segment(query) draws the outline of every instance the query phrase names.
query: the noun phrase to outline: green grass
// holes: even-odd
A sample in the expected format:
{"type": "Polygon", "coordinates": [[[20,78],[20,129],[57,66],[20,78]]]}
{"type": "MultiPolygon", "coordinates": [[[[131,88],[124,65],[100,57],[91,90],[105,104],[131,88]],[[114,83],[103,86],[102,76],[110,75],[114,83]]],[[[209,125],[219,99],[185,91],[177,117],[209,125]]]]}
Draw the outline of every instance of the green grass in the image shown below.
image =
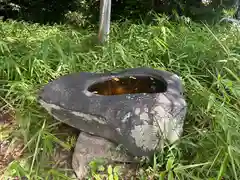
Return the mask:
{"type": "Polygon", "coordinates": [[[117,70],[134,67],[144,66],[168,70],[181,76],[185,89],[185,94],[188,104],[188,112],[184,129],[184,135],[180,141],[170,147],[166,148],[164,152],[157,153],[154,159],[139,169],[139,178],[155,177],[157,179],[164,179],[164,177],[188,180],[189,179],[222,179],[238,180],[240,176],[240,76],[240,30],[235,27],[224,25],[207,26],[202,24],[188,23],[180,19],[178,23],[170,22],[164,17],[158,17],[152,25],[133,24],[129,21],[119,24],[112,24],[110,44],[103,46],[98,46],[93,43],[96,31],[89,29],[74,30],[66,26],[44,26],[27,24],[22,22],[0,22],[0,52],[1,102],[3,108],[13,108],[17,113],[17,128],[8,138],[20,137],[24,142],[24,156],[20,160],[12,162],[6,170],[5,177],[9,176],[24,175],[32,179],[46,179],[51,176],[55,179],[69,179],[64,169],[51,169],[49,165],[49,158],[53,154],[55,144],[59,144],[68,150],[74,145],[74,139],[67,134],[60,135],[58,131],[59,126],[39,105],[36,100],[36,93],[41,86],[50,80],[67,73],[82,71],[100,72],[117,70]]]}

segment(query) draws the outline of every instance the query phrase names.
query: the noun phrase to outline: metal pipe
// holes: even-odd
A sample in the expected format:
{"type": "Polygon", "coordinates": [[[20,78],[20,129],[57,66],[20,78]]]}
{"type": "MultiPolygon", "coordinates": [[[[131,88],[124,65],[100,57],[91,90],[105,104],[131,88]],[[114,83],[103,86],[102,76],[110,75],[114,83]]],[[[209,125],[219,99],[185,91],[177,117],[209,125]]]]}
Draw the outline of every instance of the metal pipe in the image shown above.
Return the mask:
{"type": "Polygon", "coordinates": [[[100,0],[100,24],[99,28],[98,37],[100,43],[103,43],[109,40],[110,27],[111,15],[111,0],[100,0]]]}

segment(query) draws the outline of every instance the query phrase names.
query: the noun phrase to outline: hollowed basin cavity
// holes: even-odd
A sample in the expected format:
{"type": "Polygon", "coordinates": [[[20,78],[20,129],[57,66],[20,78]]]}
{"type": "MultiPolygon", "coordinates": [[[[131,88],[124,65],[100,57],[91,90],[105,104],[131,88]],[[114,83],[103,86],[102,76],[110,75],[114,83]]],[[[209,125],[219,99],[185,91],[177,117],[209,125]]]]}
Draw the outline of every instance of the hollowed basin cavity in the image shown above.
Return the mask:
{"type": "Polygon", "coordinates": [[[159,93],[166,92],[167,88],[167,84],[165,80],[152,77],[148,76],[127,76],[123,77],[116,77],[109,79],[105,81],[94,83],[93,85],[89,86],[88,91],[95,94],[108,96],[113,95],[133,94],[140,93],[159,93]]]}

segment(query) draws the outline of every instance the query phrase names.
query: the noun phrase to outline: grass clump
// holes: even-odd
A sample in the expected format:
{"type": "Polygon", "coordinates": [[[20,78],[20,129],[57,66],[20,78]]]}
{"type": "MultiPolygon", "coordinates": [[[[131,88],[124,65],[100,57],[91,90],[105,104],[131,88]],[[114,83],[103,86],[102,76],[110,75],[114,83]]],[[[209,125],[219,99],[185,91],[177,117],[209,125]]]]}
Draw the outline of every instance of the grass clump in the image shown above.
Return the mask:
{"type": "Polygon", "coordinates": [[[63,134],[65,140],[61,140],[58,130],[59,125],[54,122],[38,105],[36,99],[36,93],[41,86],[48,81],[67,73],[82,71],[100,72],[135,67],[144,66],[168,70],[177,74],[181,77],[185,88],[185,94],[188,104],[188,113],[186,118],[184,135],[181,140],[164,151],[157,153],[152,161],[138,170],[139,179],[155,178],[160,179],[167,177],[171,179],[240,179],[240,145],[239,141],[240,131],[240,42],[240,31],[238,27],[226,25],[219,25],[209,26],[180,19],[177,23],[168,21],[167,17],[159,16],[151,25],[133,24],[129,21],[122,23],[112,23],[111,40],[109,44],[101,47],[95,46],[91,43],[96,34],[93,30],[74,30],[64,26],[44,26],[28,24],[21,22],[0,22],[0,30],[1,104],[4,109],[13,109],[16,113],[17,128],[8,139],[18,136],[24,141],[24,156],[20,160],[11,162],[5,172],[5,176],[25,176],[31,179],[47,179],[51,177],[55,179],[69,179],[65,169],[52,168],[48,164],[54,151],[55,144],[59,144],[66,149],[71,149],[75,140],[67,133],[63,134]]]}

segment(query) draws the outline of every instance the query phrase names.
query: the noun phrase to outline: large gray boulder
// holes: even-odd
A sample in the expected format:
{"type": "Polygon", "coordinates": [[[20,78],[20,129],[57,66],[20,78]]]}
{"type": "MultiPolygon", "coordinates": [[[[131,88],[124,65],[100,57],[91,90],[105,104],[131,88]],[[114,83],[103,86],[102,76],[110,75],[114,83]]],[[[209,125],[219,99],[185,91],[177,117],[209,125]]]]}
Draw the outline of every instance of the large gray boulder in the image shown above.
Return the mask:
{"type": "Polygon", "coordinates": [[[179,76],[165,71],[148,68],[134,68],[114,73],[95,73],[85,72],[75,73],[63,76],[45,85],[41,91],[39,97],[39,101],[44,108],[53,116],[58,120],[89,134],[104,138],[116,144],[122,144],[132,156],[151,156],[157,149],[162,147],[165,142],[173,143],[180,138],[183,131],[184,120],[186,113],[186,102],[183,97],[183,91],[179,76]]]}

